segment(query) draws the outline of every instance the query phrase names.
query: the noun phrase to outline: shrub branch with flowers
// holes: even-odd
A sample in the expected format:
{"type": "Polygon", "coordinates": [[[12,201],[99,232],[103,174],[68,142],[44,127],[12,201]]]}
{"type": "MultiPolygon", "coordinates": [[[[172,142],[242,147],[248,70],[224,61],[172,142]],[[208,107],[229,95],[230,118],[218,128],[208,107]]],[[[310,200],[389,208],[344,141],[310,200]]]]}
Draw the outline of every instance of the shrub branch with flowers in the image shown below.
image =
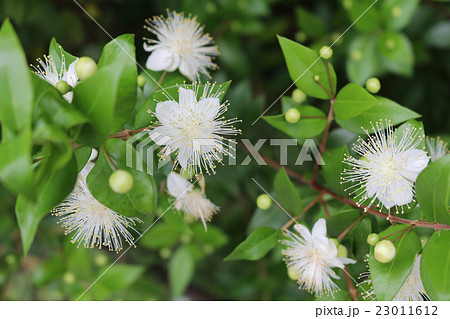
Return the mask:
{"type": "MultiPolygon", "coordinates": [[[[98,63],[88,57],[76,57],[67,52],[53,38],[47,55],[30,69],[12,24],[6,19],[0,30],[0,119],[1,123],[0,178],[3,185],[17,196],[15,209],[24,255],[30,250],[41,220],[51,212],[77,247],[104,248],[117,252],[139,244],[140,238],[147,247],[165,247],[158,242],[172,241],[171,228],[151,227],[162,217],[178,229],[190,229],[208,244],[210,253],[226,241],[220,228],[208,224],[221,209],[206,196],[206,183],[224,157],[233,157],[238,147],[233,139],[246,129],[239,119],[225,117],[230,103],[223,100],[231,81],[220,84],[208,82],[209,72],[217,67],[213,60],[220,52],[194,17],[170,11],[167,15],[148,20],[145,28],[154,35],[145,39],[144,50],[151,52],[141,73],[136,62],[134,36],[126,33],[106,44],[98,63]],[[157,168],[150,175],[142,167],[157,168]],[[171,162],[170,166],[159,168],[158,163],[171,162]],[[172,207],[185,216],[169,211],[172,207]],[[163,212],[160,202],[166,203],[163,212]]],[[[247,238],[224,259],[228,264],[240,260],[258,261],[271,251],[284,255],[289,277],[318,300],[333,298],[337,300],[448,300],[450,296],[450,270],[449,266],[450,216],[448,206],[450,187],[450,160],[445,143],[427,137],[419,114],[387,98],[377,95],[381,84],[375,77],[367,80],[365,88],[356,83],[340,84],[332,63],[333,49],[325,46],[316,51],[279,35],[279,41],[290,77],[297,87],[292,98],[282,98],[283,114],[263,116],[267,124],[305,145],[314,139],[323,162],[317,160],[307,176],[266,156],[261,157],[277,171],[271,188],[253,178],[261,191],[247,238]],[[329,138],[333,131],[342,130],[354,142],[350,150],[344,142],[338,147],[330,147],[329,138]],[[328,115],[316,106],[302,104],[308,99],[328,101],[328,115]],[[420,238],[419,229],[429,229],[429,239],[420,238]],[[316,215],[308,214],[317,204],[321,208],[316,215]],[[280,213],[287,217],[280,222],[280,213]]],[[[191,280],[195,261],[201,253],[192,245],[178,248],[168,266],[173,298],[180,296],[191,280]]],[[[160,250],[161,258],[171,255],[160,250]]]]}

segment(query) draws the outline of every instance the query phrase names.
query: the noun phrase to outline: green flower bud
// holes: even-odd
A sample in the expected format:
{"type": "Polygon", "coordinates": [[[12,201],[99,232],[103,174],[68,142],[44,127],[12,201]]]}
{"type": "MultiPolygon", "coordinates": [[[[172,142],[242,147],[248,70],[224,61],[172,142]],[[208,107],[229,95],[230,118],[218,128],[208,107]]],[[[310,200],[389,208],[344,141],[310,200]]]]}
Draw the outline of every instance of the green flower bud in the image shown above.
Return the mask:
{"type": "Polygon", "coordinates": [[[16,257],[14,255],[10,254],[6,255],[5,259],[7,264],[10,266],[14,265],[16,262],[16,257]]]}
{"type": "Polygon", "coordinates": [[[191,237],[192,239],[191,235],[187,234],[182,234],[180,237],[180,242],[184,244],[187,244],[191,242],[191,237]]]}
{"type": "Polygon", "coordinates": [[[80,80],[84,80],[90,77],[94,74],[96,73],[98,68],[96,63],[92,58],[88,57],[80,57],[75,66],[75,70],[77,75],[80,80]]]}
{"type": "Polygon", "coordinates": [[[300,119],[301,117],[301,113],[295,108],[290,108],[285,114],[285,118],[286,122],[293,124],[297,123],[300,119]]]}
{"type": "Polygon", "coordinates": [[[376,260],[381,263],[387,263],[391,261],[392,261],[395,256],[396,252],[396,249],[394,245],[391,241],[387,240],[382,240],[375,245],[374,251],[374,255],[376,260]]]}
{"type": "Polygon", "coordinates": [[[203,251],[206,255],[210,255],[214,250],[214,246],[210,244],[207,244],[203,246],[203,251]]]}
{"type": "Polygon", "coordinates": [[[329,240],[333,242],[335,244],[336,248],[338,248],[340,244],[338,240],[335,238],[329,238],[329,240]]]}
{"type": "Polygon", "coordinates": [[[162,248],[159,252],[160,257],[163,259],[167,259],[171,256],[172,252],[169,248],[162,248]]]}
{"type": "Polygon", "coordinates": [[[389,38],[389,40],[388,38],[385,42],[385,45],[387,49],[392,50],[396,47],[396,44],[394,40],[389,38]]]}
{"type": "Polygon", "coordinates": [[[343,7],[348,10],[352,8],[353,2],[352,0],[344,0],[343,3],[343,7]]]}
{"type": "Polygon", "coordinates": [[[302,31],[300,31],[296,33],[295,36],[296,41],[301,43],[305,41],[306,41],[307,37],[307,35],[302,31]]]}
{"type": "Polygon", "coordinates": [[[372,77],[366,81],[366,88],[370,93],[375,94],[379,92],[381,87],[381,85],[379,79],[375,77],[372,77]]]}
{"type": "Polygon", "coordinates": [[[63,95],[67,93],[71,90],[71,88],[66,81],[62,80],[63,81],[57,82],[55,86],[58,91],[61,95],[63,95]]]}
{"type": "Polygon", "coordinates": [[[299,89],[295,89],[292,94],[292,98],[295,103],[300,104],[305,101],[307,97],[305,93],[299,89]]]}
{"type": "Polygon", "coordinates": [[[368,235],[367,239],[367,243],[371,246],[375,246],[380,240],[380,239],[379,235],[375,233],[372,233],[368,235]]]}
{"type": "Polygon", "coordinates": [[[262,194],[258,196],[256,203],[257,203],[257,207],[263,210],[266,210],[270,208],[272,203],[272,201],[270,197],[266,194],[262,194]]]}
{"type": "Polygon", "coordinates": [[[323,46],[320,50],[319,52],[321,57],[325,60],[327,60],[331,58],[333,54],[333,52],[331,48],[327,46],[323,46]]]}
{"type": "Polygon", "coordinates": [[[296,273],[293,269],[290,268],[287,270],[288,276],[291,280],[297,281],[298,277],[296,273]]]}
{"type": "Polygon", "coordinates": [[[395,6],[392,8],[391,15],[395,18],[399,18],[403,15],[403,11],[401,7],[399,6],[395,6]]]}
{"type": "Polygon", "coordinates": [[[71,285],[75,282],[75,277],[73,273],[71,272],[67,272],[63,275],[63,279],[66,284],[71,285]]]}
{"type": "Polygon", "coordinates": [[[112,173],[109,178],[109,184],[112,190],[117,193],[122,194],[128,193],[132,188],[133,186],[133,176],[127,171],[119,169],[112,173]]]}
{"type": "Polygon", "coordinates": [[[138,75],[137,80],[138,87],[143,88],[145,86],[146,82],[146,78],[144,76],[140,75],[138,75]]]}
{"type": "Polygon", "coordinates": [[[348,256],[348,252],[346,247],[343,245],[339,245],[337,248],[338,252],[337,253],[337,257],[346,257],[348,256]]]}
{"type": "Polygon", "coordinates": [[[356,50],[352,50],[350,54],[351,59],[357,62],[361,60],[362,58],[362,52],[360,50],[354,49],[356,50]]]}
{"type": "Polygon", "coordinates": [[[314,75],[313,80],[314,78],[314,81],[318,82],[320,80],[320,76],[318,75],[314,75]]]}
{"type": "Polygon", "coordinates": [[[100,254],[95,257],[94,262],[97,267],[101,267],[107,264],[108,260],[107,256],[103,254],[100,254]]]}

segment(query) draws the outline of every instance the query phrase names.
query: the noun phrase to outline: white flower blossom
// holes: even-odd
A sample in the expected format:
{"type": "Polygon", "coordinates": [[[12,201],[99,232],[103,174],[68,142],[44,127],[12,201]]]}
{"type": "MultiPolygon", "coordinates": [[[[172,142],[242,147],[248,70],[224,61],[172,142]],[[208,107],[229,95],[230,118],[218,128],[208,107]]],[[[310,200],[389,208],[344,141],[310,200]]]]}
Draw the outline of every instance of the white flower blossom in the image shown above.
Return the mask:
{"type": "MultiPolygon", "coordinates": [[[[37,61],[40,65],[36,66],[32,66],[36,71],[35,73],[56,88],[56,84],[61,81],[65,81],[71,88],[75,87],[78,81],[78,77],[75,71],[75,66],[78,58],[70,64],[68,69],[66,69],[66,64],[64,55],[61,50],[61,67],[59,70],[51,56],[44,56],[44,60],[38,57],[37,61]]],[[[63,95],[63,96],[70,104],[73,99],[73,92],[71,91],[63,95]]]]}
{"type": "Polygon", "coordinates": [[[344,163],[351,165],[349,170],[344,169],[341,183],[353,182],[354,184],[345,190],[351,190],[350,195],[354,195],[358,200],[358,205],[370,199],[366,209],[376,202],[376,207],[384,206],[387,210],[396,205],[396,213],[401,206],[408,204],[414,200],[414,182],[421,171],[427,166],[429,159],[425,151],[416,148],[424,137],[420,130],[408,124],[399,137],[397,131],[392,128],[390,122],[386,120],[385,124],[381,121],[372,126],[374,132],[372,136],[365,130],[368,137],[367,143],[360,136],[352,148],[361,158],[357,159],[352,156],[345,156],[344,163]]]}
{"type": "Polygon", "coordinates": [[[436,139],[427,137],[426,142],[430,157],[432,162],[436,161],[441,158],[448,154],[448,150],[447,143],[444,143],[438,136],[436,139]]]}
{"type": "Polygon", "coordinates": [[[235,142],[223,137],[223,135],[236,135],[241,132],[232,125],[240,120],[234,119],[225,120],[222,115],[227,111],[227,102],[220,104],[219,96],[223,93],[220,86],[205,84],[201,98],[197,101],[199,87],[193,84],[193,89],[179,87],[179,102],[170,100],[157,103],[155,114],[160,123],[149,133],[154,142],[164,146],[159,154],[162,159],[169,157],[175,151],[176,157],[174,168],[180,165],[182,173],[186,171],[192,171],[196,174],[202,171],[202,167],[206,169],[207,173],[215,172],[215,161],[221,162],[223,156],[233,156],[229,150],[234,148],[226,144],[235,142]]]}
{"type": "MultiPolygon", "coordinates": [[[[133,227],[138,222],[142,222],[137,218],[132,218],[126,217],[116,212],[105,206],[93,197],[88,188],[86,182],[86,178],[94,165],[89,161],[79,174],[77,182],[73,191],[66,199],[52,211],[55,216],[61,217],[60,222],[65,229],[65,234],[74,233],[71,239],[72,243],[77,243],[78,247],[82,244],[86,248],[90,248],[106,246],[112,251],[120,251],[122,248],[122,236],[128,244],[134,245],[134,238],[131,234],[128,229],[131,229],[139,234],[133,227]]],[[[94,152],[91,156],[96,155],[94,152]]]]}
{"type": "Polygon", "coordinates": [[[218,66],[212,62],[212,57],[216,56],[219,54],[216,46],[212,46],[213,40],[208,34],[203,33],[203,27],[197,22],[195,17],[191,19],[191,16],[185,17],[183,13],[168,12],[168,17],[164,18],[163,16],[155,17],[151,20],[146,20],[147,25],[143,27],[157,36],[157,39],[151,39],[145,38],[144,49],[151,53],[146,63],[146,67],[151,70],[158,71],[166,70],[170,72],[179,69],[180,72],[192,81],[198,78],[200,72],[209,76],[208,69],[214,69],[218,66]]]}
{"type": "Polygon", "coordinates": [[[206,222],[209,222],[214,214],[218,212],[219,207],[215,205],[200,191],[193,188],[193,184],[175,172],[171,172],[168,176],[167,181],[167,192],[176,199],[175,208],[184,212],[188,216],[192,216],[196,219],[201,219],[206,231],[207,227],[206,222]]]}
{"type": "Polygon", "coordinates": [[[288,267],[296,276],[299,284],[299,288],[315,293],[318,296],[325,294],[333,294],[340,289],[331,279],[340,279],[332,269],[333,267],[344,268],[344,264],[352,264],[357,261],[344,257],[337,257],[338,250],[333,241],[327,238],[326,233],[326,223],[325,219],[321,218],[314,225],[311,232],[305,226],[298,224],[294,226],[295,232],[286,231],[286,236],[289,238],[282,241],[283,245],[288,247],[281,252],[286,256],[285,260],[288,267]]]}

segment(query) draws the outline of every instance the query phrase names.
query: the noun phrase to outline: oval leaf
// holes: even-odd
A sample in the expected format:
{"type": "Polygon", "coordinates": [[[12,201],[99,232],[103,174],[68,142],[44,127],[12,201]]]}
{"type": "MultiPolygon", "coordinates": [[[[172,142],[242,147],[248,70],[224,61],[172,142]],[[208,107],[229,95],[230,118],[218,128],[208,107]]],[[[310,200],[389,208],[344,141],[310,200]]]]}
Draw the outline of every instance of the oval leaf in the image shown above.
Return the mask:
{"type": "Polygon", "coordinates": [[[269,227],[262,227],[253,231],[247,238],[247,239],[237,246],[231,254],[225,258],[225,261],[238,260],[256,260],[260,259],[268,253],[277,243],[278,232],[274,229],[269,227]]]}

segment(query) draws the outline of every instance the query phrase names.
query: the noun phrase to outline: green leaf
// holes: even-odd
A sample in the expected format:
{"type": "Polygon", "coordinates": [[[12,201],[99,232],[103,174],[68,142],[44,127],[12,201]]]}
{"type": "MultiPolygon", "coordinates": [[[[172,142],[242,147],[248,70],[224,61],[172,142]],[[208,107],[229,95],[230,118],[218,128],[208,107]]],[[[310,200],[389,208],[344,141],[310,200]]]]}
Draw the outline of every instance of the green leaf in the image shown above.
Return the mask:
{"type": "Polygon", "coordinates": [[[386,31],[379,36],[378,47],[383,67],[387,70],[400,75],[408,76],[412,75],[414,63],[414,54],[412,45],[408,37],[402,34],[390,31],[386,31]]]}
{"type": "MultiPolygon", "coordinates": [[[[0,30],[0,123],[15,133],[21,132],[31,125],[32,116],[33,90],[30,77],[31,73],[28,66],[24,52],[17,36],[9,20],[6,18],[0,30]]],[[[5,135],[1,138],[5,142],[5,135]]]]}
{"type": "Polygon", "coordinates": [[[49,54],[52,58],[55,63],[56,67],[57,70],[61,70],[62,66],[62,59],[64,56],[65,64],[66,71],[69,67],[77,58],[64,50],[61,45],[57,42],[55,38],[52,38],[49,48],[49,54]]]}
{"type": "Polygon", "coordinates": [[[75,159],[77,164],[77,171],[80,172],[84,167],[88,161],[90,157],[93,149],[87,146],[81,146],[83,147],[79,147],[74,150],[75,159]]]}
{"type": "Polygon", "coordinates": [[[208,225],[207,231],[205,231],[204,227],[201,223],[197,223],[192,226],[192,230],[196,239],[203,244],[209,244],[217,248],[221,247],[228,242],[228,236],[219,228],[213,225],[208,225]]]}
{"type": "Polygon", "coordinates": [[[30,129],[26,129],[8,141],[0,143],[0,178],[2,182],[7,188],[15,193],[22,193],[30,199],[35,199],[34,179],[32,167],[31,156],[32,141],[30,129]]]}
{"type": "Polygon", "coordinates": [[[415,192],[422,211],[422,218],[426,218],[430,222],[450,224],[449,202],[450,186],[450,155],[447,155],[442,158],[429,164],[420,174],[417,179],[415,185],[415,192]]]}
{"type": "Polygon", "coordinates": [[[137,70],[135,54],[134,35],[130,34],[124,34],[109,42],[104,48],[98,64],[100,70],[109,66],[113,66],[120,75],[115,104],[114,113],[111,124],[111,131],[119,131],[127,121],[135,107],[137,94],[137,70]]]}
{"type": "Polygon", "coordinates": [[[302,201],[299,194],[292,183],[285,171],[282,167],[275,176],[274,185],[275,200],[281,205],[282,209],[286,210],[290,214],[296,215],[300,215],[303,208],[302,201]]]}
{"type": "Polygon", "coordinates": [[[262,227],[255,230],[240,244],[234,249],[232,253],[225,258],[225,261],[240,260],[258,260],[265,256],[277,243],[278,231],[272,228],[268,227],[262,227]]]}
{"type": "MultiPolygon", "coordinates": [[[[278,36],[278,39],[284,55],[289,73],[291,78],[300,89],[307,95],[321,99],[330,99],[327,93],[322,89],[318,83],[314,81],[314,76],[319,75],[319,81],[331,95],[331,87],[326,64],[323,59],[319,58],[319,53],[312,50],[304,46],[286,38],[278,36]]],[[[329,64],[333,88],[336,89],[336,75],[334,69],[330,63],[329,64]]]]}
{"type": "Polygon", "coordinates": [[[177,249],[169,262],[168,268],[168,272],[171,289],[173,298],[176,298],[182,295],[192,278],[194,274],[195,266],[195,258],[192,253],[192,250],[185,246],[177,249]]]}
{"type": "Polygon", "coordinates": [[[288,135],[294,138],[301,139],[313,137],[318,135],[323,132],[327,124],[327,119],[324,112],[314,107],[310,106],[298,106],[294,107],[301,113],[301,119],[296,123],[290,123],[286,122],[284,114],[277,115],[273,116],[265,116],[262,118],[272,126],[282,131],[288,135]],[[315,117],[313,118],[307,118],[309,117],[315,117]],[[320,117],[322,118],[315,118],[320,117]]]}
{"type": "Polygon", "coordinates": [[[420,117],[421,115],[407,108],[400,105],[393,101],[383,97],[376,97],[378,103],[371,108],[351,119],[347,120],[336,119],[337,123],[342,127],[350,131],[357,133],[362,133],[364,132],[361,127],[363,127],[370,132],[373,132],[370,122],[374,123],[382,119],[389,119],[392,125],[396,125],[404,122],[408,120],[420,117]]]}
{"type": "Polygon", "coordinates": [[[449,248],[450,236],[450,231],[440,230],[442,231],[435,232],[429,239],[424,249],[421,257],[420,270],[421,278],[425,289],[427,293],[433,301],[446,301],[450,300],[450,252],[449,248]]]}
{"type": "MultiPolygon", "coordinates": [[[[157,103],[161,101],[165,101],[169,99],[169,98],[178,101],[179,98],[178,87],[179,86],[175,85],[173,86],[164,88],[164,90],[159,90],[154,92],[138,110],[133,128],[137,129],[149,126],[151,121],[155,120],[155,117],[148,112],[150,111],[154,112],[156,108],[157,103]]],[[[210,94],[214,94],[219,91],[223,93],[219,97],[220,101],[222,101],[230,85],[231,81],[229,81],[222,84],[216,84],[212,90],[210,94]]],[[[200,85],[197,85],[198,89],[197,100],[202,96],[205,86],[204,84],[200,85]]],[[[188,89],[192,89],[192,84],[188,85],[182,85],[182,87],[188,89]]]]}
{"type": "Polygon", "coordinates": [[[379,25],[381,16],[374,0],[343,0],[344,7],[348,10],[349,15],[352,22],[356,21],[355,26],[358,30],[365,32],[372,32],[376,31],[379,25]]]}
{"type": "Polygon", "coordinates": [[[380,3],[381,7],[381,13],[383,17],[384,23],[388,29],[399,30],[403,28],[408,25],[412,18],[419,4],[420,0],[385,0],[380,3]]]}
{"type": "MultiPolygon", "coordinates": [[[[115,211],[126,216],[137,216],[141,214],[153,215],[156,205],[156,199],[157,193],[153,177],[145,173],[126,166],[126,142],[118,139],[109,139],[104,145],[111,159],[118,168],[128,171],[133,177],[134,182],[133,187],[128,193],[124,194],[115,193],[109,186],[109,176],[114,172],[115,168],[109,161],[103,149],[100,150],[97,162],[87,178],[87,184],[90,191],[95,198],[100,202],[115,211]]],[[[137,156],[133,147],[133,157],[137,161],[142,161],[137,156]]]]}
{"type": "Polygon", "coordinates": [[[377,99],[360,86],[354,83],[350,83],[341,89],[337,95],[336,100],[334,104],[334,111],[336,119],[343,120],[347,120],[351,119],[368,110],[377,104],[377,99]]]}
{"type": "MultiPolygon", "coordinates": [[[[393,260],[387,263],[381,263],[376,260],[374,256],[374,247],[370,248],[369,264],[372,282],[377,299],[381,301],[388,301],[393,300],[413,268],[414,261],[417,254],[421,249],[421,243],[414,231],[410,231],[397,240],[394,244],[396,248],[396,254],[393,260]]],[[[391,226],[379,234],[381,238],[403,229],[406,229],[409,225],[398,225],[394,226],[391,226]]],[[[400,233],[387,238],[392,241],[401,235],[400,233]]]]}
{"type": "Polygon", "coordinates": [[[325,25],[319,18],[302,7],[297,7],[295,11],[297,24],[300,30],[304,32],[309,36],[314,38],[322,36],[326,34],[326,30],[325,25]]]}
{"type": "Polygon", "coordinates": [[[33,241],[39,224],[43,217],[46,215],[71,192],[75,184],[77,176],[77,169],[76,162],[73,158],[66,166],[57,171],[47,180],[38,186],[38,192],[36,201],[29,200],[21,194],[18,197],[15,209],[21,235],[23,251],[27,254],[33,241]]]}
{"type": "Polygon", "coordinates": [[[332,149],[325,151],[322,155],[325,164],[326,165],[322,166],[323,171],[323,175],[325,179],[326,186],[339,195],[344,196],[345,194],[343,185],[341,183],[341,174],[343,170],[344,166],[343,161],[345,154],[348,154],[347,146],[345,144],[344,146],[337,148],[332,149]]]}
{"type": "Polygon", "coordinates": [[[178,240],[181,234],[180,230],[167,223],[160,223],[155,225],[140,239],[139,243],[144,246],[149,248],[156,249],[173,246],[178,240]]]}
{"type": "Polygon", "coordinates": [[[425,43],[429,46],[439,48],[446,49],[450,48],[450,21],[439,21],[428,30],[425,34],[423,38],[425,43]]]}
{"type": "Polygon", "coordinates": [[[372,34],[363,34],[354,38],[350,44],[348,52],[350,52],[346,62],[346,68],[349,79],[359,85],[363,85],[370,77],[379,73],[379,65],[377,53],[377,43],[378,39],[376,35],[372,34]]]}

